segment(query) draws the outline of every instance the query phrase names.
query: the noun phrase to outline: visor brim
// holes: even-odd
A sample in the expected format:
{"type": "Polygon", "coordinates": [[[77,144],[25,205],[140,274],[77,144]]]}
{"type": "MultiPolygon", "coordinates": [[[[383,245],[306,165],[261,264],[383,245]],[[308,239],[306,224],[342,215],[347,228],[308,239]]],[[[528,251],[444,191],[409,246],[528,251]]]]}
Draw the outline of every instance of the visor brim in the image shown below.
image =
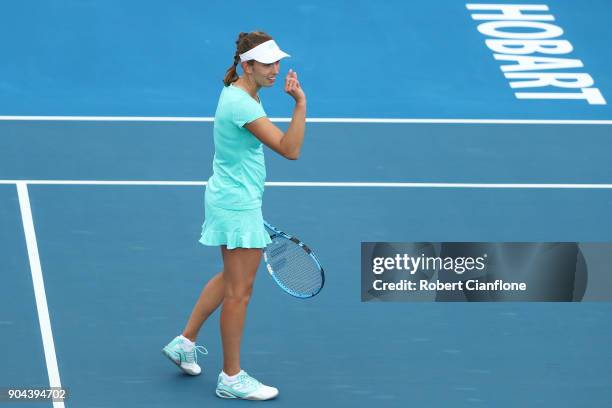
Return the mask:
{"type": "Polygon", "coordinates": [[[268,64],[276,62],[284,58],[290,57],[290,55],[281,51],[273,53],[272,54],[256,58],[255,60],[261,63],[268,64]]]}

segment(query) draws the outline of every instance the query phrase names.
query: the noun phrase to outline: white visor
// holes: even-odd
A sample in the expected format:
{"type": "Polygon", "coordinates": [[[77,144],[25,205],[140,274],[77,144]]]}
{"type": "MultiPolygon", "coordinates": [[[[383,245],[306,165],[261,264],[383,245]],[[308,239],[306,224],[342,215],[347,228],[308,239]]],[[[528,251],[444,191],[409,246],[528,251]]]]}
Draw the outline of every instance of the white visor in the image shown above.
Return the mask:
{"type": "Polygon", "coordinates": [[[290,57],[290,55],[282,51],[275,42],[274,40],[269,40],[259,45],[240,55],[241,62],[243,62],[251,60],[255,60],[261,63],[267,64],[276,62],[285,57],[290,57]]]}

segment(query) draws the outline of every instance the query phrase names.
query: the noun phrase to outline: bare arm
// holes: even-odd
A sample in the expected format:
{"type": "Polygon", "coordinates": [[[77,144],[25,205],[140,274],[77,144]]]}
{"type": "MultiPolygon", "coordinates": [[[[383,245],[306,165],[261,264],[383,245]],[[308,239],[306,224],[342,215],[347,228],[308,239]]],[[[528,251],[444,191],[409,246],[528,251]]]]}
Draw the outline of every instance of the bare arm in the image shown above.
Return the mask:
{"type": "Polygon", "coordinates": [[[260,118],[244,126],[264,144],[287,159],[294,160],[298,159],[303,141],[305,130],[305,124],[306,104],[298,104],[296,103],[290,125],[286,133],[284,133],[266,117],[260,118]]]}
{"type": "Polygon", "coordinates": [[[297,73],[290,71],[286,77],[285,91],[291,95],[296,101],[290,125],[286,133],[273,124],[267,117],[263,117],[244,125],[245,127],[264,144],[279,154],[288,159],[293,160],[298,160],[305,133],[306,97],[297,79],[297,73]]]}

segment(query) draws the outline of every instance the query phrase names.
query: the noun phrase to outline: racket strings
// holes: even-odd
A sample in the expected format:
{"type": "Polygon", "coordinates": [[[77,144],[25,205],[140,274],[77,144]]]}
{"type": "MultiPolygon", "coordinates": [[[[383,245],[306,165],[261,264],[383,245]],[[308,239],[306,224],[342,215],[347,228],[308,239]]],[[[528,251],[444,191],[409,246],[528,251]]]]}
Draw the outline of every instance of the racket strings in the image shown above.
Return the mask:
{"type": "Polygon", "coordinates": [[[273,271],[275,277],[281,285],[294,292],[299,294],[308,295],[318,292],[322,285],[322,274],[319,266],[315,261],[304,249],[294,242],[282,237],[275,237],[272,242],[266,249],[268,261],[273,271]]]}

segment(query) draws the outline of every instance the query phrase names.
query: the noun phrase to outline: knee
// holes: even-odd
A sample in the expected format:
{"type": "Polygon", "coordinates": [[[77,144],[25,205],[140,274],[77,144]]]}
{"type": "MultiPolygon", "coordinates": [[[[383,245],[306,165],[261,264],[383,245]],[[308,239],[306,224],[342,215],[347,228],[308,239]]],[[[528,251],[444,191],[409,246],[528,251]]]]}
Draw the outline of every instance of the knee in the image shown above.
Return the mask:
{"type": "Polygon", "coordinates": [[[224,301],[229,301],[247,304],[248,303],[252,294],[252,283],[247,285],[241,285],[229,286],[225,288],[224,301]]]}

